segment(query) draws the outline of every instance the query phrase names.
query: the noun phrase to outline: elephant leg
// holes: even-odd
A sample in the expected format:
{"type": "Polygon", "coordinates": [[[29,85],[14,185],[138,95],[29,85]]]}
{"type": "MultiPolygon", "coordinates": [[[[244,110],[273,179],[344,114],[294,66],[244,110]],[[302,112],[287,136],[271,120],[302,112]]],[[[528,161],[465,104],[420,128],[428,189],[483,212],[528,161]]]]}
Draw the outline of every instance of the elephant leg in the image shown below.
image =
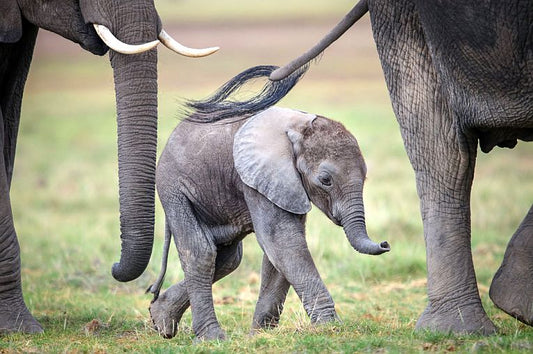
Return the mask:
{"type": "Polygon", "coordinates": [[[490,288],[490,297],[497,307],[510,315],[527,324],[533,326],[533,204],[528,213],[511,239],[507,247],[502,264],[495,275],[490,288]]]}
{"type": "MultiPolygon", "coordinates": [[[[156,329],[164,338],[170,338],[175,337],[181,318],[190,305],[189,296],[185,285],[185,281],[181,281],[172,286],[159,296],[157,300],[152,302],[149,309],[152,321],[156,329]]],[[[218,281],[235,270],[240,264],[242,257],[242,241],[229,246],[221,248],[217,253],[214,282],[218,281]]]]}
{"type": "Polygon", "coordinates": [[[333,300],[322,280],[314,263],[305,239],[305,215],[298,215],[290,213],[276,206],[265,197],[253,189],[246,187],[244,195],[251,214],[256,236],[261,247],[272,264],[285,278],[291,284],[302,301],[305,310],[313,323],[319,323],[333,321],[337,319],[333,300]]]}
{"type": "Polygon", "coordinates": [[[264,255],[262,264],[261,285],[260,291],[253,318],[252,329],[255,330],[265,328],[272,328],[277,327],[283,308],[290,284],[286,279],[272,264],[266,255],[264,255]]]}
{"type": "MultiPolygon", "coordinates": [[[[37,333],[44,332],[41,326],[31,315],[24,302],[22,294],[21,281],[21,273],[20,250],[14,226],[10,203],[9,190],[9,183],[4,161],[4,154],[0,154],[0,333],[16,332],[37,333]]],[[[4,135],[2,122],[0,119],[0,142],[4,135]]]]}
{"type": "Polygon", "coordinates": [[[441,141],[432,134],[421,136],[416,141],[408,140],[407,147],[416,173],[418,193],[420,197],[426,249],[428,305],[416,324],[416,328],[444,332],[492,334],[496,329],[484,311],[478,291],[471,250],[470,194],[475,162],[476,143],[465,137],[456,137],[457,141],[441,141]]]}
{"type": "Polygon", "coordinates": [[[449,92],[446,80],[427,43],[417,10],[417,2],[400,0],[394,2],[376,0],[368,2],[371,21],[375,25],[374,36],[396,116],[401,129],[405,147],[415,173],[424,229],[426,248],[428,283],[428,305],[417,323],[416,328],[439,331],[493,333],[496,329],[485,313],[478,292],[471,253],[470,232],[470,198],[477,148],[477,137],[470,130],[469,124],[472,120],[470,108],[462,106],[461,93],[449,92]]]}

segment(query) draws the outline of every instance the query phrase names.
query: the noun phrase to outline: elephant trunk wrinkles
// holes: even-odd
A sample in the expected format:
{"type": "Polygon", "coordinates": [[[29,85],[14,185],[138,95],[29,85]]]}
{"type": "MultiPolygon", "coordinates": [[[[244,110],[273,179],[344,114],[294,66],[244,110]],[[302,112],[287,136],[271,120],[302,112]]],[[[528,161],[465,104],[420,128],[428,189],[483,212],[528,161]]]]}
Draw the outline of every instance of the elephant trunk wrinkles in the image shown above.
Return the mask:
{"type": "Polygon", "coordinates": [[[129,281],[137,278],[143,273],[150,259],[153,244],[154,226],[155,177],[157,134],[157,53],[154,49],[141,54],[126,55],[110,51],[110,59],[114,72],[117,112],[118,138],[118,158],[121,236],[122,245],[120,262],[113,265],[112,272],[113,277],[119,281],[129,281]]]}
{"type": "Polygon", "coordinates": [[[382,242],[378,244],[372,241],[367,234],[364,211],[362,201],[352,207],[341,222],[348,239],[353,248],[359,252],[364,254],[377,255],[390,251],[390,246],[387,241],[382,242]]]}

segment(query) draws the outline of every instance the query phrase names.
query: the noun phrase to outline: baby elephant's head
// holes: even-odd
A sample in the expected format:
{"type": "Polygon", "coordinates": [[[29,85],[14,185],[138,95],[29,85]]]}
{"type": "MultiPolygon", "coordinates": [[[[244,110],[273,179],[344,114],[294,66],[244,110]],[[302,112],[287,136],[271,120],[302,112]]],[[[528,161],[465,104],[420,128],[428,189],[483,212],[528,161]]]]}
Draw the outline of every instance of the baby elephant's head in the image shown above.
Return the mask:
{"type": "Polygon", "coordinates": [[[366,166],[355,138],[339,123],[326,118],[288,109],[273,107],[251,118],[236,134],[234,144],[235,167],[244,183],[258,191],[279,207],[296,214],[305,214],[311,209],[311,201],[336,224],[343,226],[351,245],[361,253],[377,255],[389,251],[390,247],[387,242],[375,243],[368,238],[365,221],[362,190],[366,174],[366,166]]]}

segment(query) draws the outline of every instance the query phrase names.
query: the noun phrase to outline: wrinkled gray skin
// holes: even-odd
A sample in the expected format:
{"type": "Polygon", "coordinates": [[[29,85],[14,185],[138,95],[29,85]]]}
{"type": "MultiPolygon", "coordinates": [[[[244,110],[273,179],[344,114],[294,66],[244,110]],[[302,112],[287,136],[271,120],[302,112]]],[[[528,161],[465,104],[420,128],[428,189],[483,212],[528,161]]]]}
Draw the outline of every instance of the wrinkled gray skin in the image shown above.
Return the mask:
{"type": "MultiPolygon", "coordinates": [[[[485,154],[496,146],[513,148],[519,140],[533,141],[533,2],[529,0],[498,1],[364,0],[359,2],[340,24],[318,46],[271,75],[276,81],[318,54],[366,12],[370,13],[374,37],[395,112],[409,158],[415,171],[426,242],[428,282],[428,306],[417,323],[417,329],[490,334],[497,331],[482,307],[477,287],[471,252],[470,196],[478,145],[485,154]]],[[[490,290],[490,297],[498,307],[526,324],[533,325],[533,205],[510,241],[501,266],[494,278],[490,290]]]]}
{"type": "Polygon", "coordinates": [[[379,244],[370,241],[366,231],[362,194],[366,167],[355,138],[341,124],[326,118],[283,108],[273,107],[250,118],[207,124],[181,122],[171,135],[159,161],[156,174],[157,191],[164,209],[168,225],[166,253],[171,232],[176,243],[185,279],[158,296],[166,266],[166,255],[161,276],[151,289],[155,296],[150,308],[153,322],[162,335],[169,338],[174,336],[183,312],[191,305],[194,332],[199,340],[223,339],[225,335],[217,320],[213,306],[212,283],[229,274],[238,267],[242,256],[242,239],[253,230],[264,253],[263,258],[261,288],[253,319],[253,328],[267,328],[277,325],[289,286],[293,286],[313,324],[337,319],[333,301],[319,275],[305,241],[305,216],[313,203],[336,224],[343,226],[350,244],[361,253],[378,254],[391,250],[386,242],[379,244]]]}
{"type": "MultiPolygon", "coordinates": [[[[95,33],[92,23],[105,25],[122,41],[129,44],[138,44],[155,40],[161,29],[160,21],[152,0],[124,0],[120,1],[98,0],[1,0],[0,5],[0,144],[2,150],[0,157],[0,332],[42,332],[42,327],[30,314],[22,298],[20,252],[14,225],[9,193],[13,171],[17,135],[20,117],[20,110],[24,86],[30,65],[38,29],[41,28],[52,31],[80,45],[93,54],[104,55],[108,49],[95,33]]],[[[122,252],[120,264],[114,265],[113,274],[118,280],[125,281],[134,279],[142,273],[150,258],[153,240],[157,111],[157,54],[155,50],[129,56],[109,50],[109,56],[114,72],[118,122],[118,147],[122,252]]]]}

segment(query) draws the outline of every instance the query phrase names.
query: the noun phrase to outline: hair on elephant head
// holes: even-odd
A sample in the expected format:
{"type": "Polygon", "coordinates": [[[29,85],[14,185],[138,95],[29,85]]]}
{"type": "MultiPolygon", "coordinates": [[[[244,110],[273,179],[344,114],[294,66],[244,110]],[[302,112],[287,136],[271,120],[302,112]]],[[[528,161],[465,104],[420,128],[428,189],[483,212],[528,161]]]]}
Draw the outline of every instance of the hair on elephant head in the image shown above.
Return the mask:
{"type": "Polygon", "coordinates": [[[160,42],[181,54],[196,57],[210,54],[218,48],[210,48],[199,50],[184,47],[171,38],[164,30],[152,0],[1,0],[0,5],[0,115],[2,157],[0,161],[0,244],[4,245],[0,257],[0,271],[4,279],[0,284],[0,332],[41,332],[42,328],[29,312],[23,300],[20,273],[20,253],[11,210],[9,192],[13,170],[23,91],[33,54],[33,50],[39,27],[54,32],[76,43],[93,54],[102,55],[109,51],[110,62],[114,73],[118,128],[118,153],[121,232],[122,248],[120,262],[113,266],[112,273],[115,278],[121,281],[133,280],[143,273],[150,258],[153,240],[155,193],[155,172],[157,129],[157,53],[153,48],[160,42]]]}
{"type": "MultiPolygon", "coordinates": [[[[226,336],[217,321],[212,302],[211,286],[213,282],[231,273],[241,262],[243,237],[254,231],[264,253],[261,291],[253,319],[253,328],[263,328],[277,325],[289,286],[293,285],[313,323],[335,320],[337,317],[331,297],[316,269],[305,241],[305,215],[314,203],[335,223],[343,226],[350,244],[359,252],[377,255],[391,250],[387,242],[376,243],[370,240],[366,231],[362,194],[366,168],[356,139],[339,123],[324,117],[285,108],[272,107],[259,112],[240,114],[236,104],[220,105],[224,98],[213,105],[226,108],[220,112],[227,117],[219,120],[217,112],[205,102],[195,104],[203,109],[203,114],[196,112],[179,124],[172,133],[160,158],[156,174],[157,190],[165,212],[167,227],[162,272],[150,290],[154,295],[150,310],[153,323],[163,336],[172,337],[185,310],[191,305],[194,333],[200,339],[222,339],[226,336]],[[171,234],[176,244],[186,279],[159,295],[164,275],[171,234]]],[[[267,76],[274,68],[262,72],[267,76]]],[[[212,97],[225,96],[219,92],[212,97]]]]}

